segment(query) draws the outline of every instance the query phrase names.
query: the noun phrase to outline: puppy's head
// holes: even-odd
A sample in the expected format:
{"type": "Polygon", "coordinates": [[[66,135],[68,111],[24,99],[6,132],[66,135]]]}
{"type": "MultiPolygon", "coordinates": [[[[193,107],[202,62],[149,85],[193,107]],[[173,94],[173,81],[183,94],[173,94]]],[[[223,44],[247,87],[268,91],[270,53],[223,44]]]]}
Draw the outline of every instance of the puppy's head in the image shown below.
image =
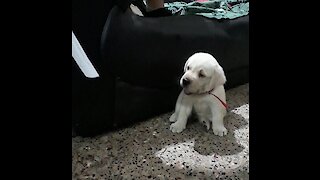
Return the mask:
{"type": "Polygon", "coordinates": [[[185,94],[197,93],[204,93],[224,84],[226,82],[226,78],[224,72],[222,68],[213,56],[207,53],[196,53],[190,57],[186,62],[184,68],[184,74],[180,80],[180,84],[184,89],[185,94]]]}

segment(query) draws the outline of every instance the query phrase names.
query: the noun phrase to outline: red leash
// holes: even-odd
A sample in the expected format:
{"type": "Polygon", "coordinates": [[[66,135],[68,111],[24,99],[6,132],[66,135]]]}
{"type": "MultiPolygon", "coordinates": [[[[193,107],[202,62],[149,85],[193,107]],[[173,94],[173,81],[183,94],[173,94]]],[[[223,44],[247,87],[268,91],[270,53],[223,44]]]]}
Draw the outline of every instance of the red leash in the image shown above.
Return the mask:
{"type": "MultiPolygon", "coordinates": [[[[212,93],[212,92],[214,89],[211,90],[203,93],[197,94],[200,95],[207,94],[207,93],[211,95],[212,95],[217,98],[226,109],[228,109],[228,105],[219,98],[219,97],[212,93]]],[[[192,95],[192,93],[187,93],[189,94],[184,93],[187,95],[192,95]]]]}
{"type": "Polygon", "coordinates": [[[222,101],[219,97],[214,94],[213,94],[210,92],[208,93],[216,97],[222,104],[227,110],[228,108],[228,107],[226,103],[222,101]]]}

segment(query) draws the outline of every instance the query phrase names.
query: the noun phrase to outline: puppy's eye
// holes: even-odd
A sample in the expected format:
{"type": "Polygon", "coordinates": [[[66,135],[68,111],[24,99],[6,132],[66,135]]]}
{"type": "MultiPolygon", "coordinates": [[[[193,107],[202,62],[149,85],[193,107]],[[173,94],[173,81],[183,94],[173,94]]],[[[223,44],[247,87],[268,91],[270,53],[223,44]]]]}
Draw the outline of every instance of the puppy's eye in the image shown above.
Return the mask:
{"type": "Polygon", "coordinates": [[[199,75],[200,78],[204,78],[206,76],[204,74],[200,72],[199,75]]]}
{"type": "Polygon", "coordinates": [[[190,70],[190,66],[187,66],[187,70],[190,70]]]}

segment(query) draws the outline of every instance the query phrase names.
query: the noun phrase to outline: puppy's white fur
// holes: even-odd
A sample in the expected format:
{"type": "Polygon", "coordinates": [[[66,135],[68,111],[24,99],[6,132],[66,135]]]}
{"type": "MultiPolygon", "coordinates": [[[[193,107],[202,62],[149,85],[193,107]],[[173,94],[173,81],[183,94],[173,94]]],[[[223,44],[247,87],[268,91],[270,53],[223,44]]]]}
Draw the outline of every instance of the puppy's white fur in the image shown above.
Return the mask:
{"type": "Polygon", "coordinates": [[[190,57],[185,64],[184,69],[184,74],[180,80],[180,85],[184,87],[180,94],[176,103],[175,111],[170,118],[170,122],[175,122],[170,127],[170,131],[180,133],[186,128],[187,120],[193,110],[197,114],[198,120],[206,125],[209,131],[211,122],[212,126],[213,134],[222,136],[227,134],[227,130],[224,126],[223,120],[226,113],[226,109],[218,99],[212,95],[205,93],[213,89],[212,93],[219,97],[224,103],[226,101],[224,85],[226,81],[226,77],[222,68],[213,56],[207,53],[196,53],[190,57]],[[191,83],[187,86],[183,86],[183,79],[188,79],[191,83]]]}

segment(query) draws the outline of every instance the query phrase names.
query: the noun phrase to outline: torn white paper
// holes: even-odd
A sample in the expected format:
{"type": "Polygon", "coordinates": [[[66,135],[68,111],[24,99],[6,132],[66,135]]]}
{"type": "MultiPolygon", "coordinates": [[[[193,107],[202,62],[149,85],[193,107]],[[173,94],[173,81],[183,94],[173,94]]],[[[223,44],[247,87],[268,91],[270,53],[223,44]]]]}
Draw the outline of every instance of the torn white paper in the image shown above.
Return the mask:
{"type": "Polygon", "coordinates": [[[78,40],[72,30],[72,56],[86,77],[90,78],[94,78],[99,77],[99,75],[84,51],[78,40]]]}

